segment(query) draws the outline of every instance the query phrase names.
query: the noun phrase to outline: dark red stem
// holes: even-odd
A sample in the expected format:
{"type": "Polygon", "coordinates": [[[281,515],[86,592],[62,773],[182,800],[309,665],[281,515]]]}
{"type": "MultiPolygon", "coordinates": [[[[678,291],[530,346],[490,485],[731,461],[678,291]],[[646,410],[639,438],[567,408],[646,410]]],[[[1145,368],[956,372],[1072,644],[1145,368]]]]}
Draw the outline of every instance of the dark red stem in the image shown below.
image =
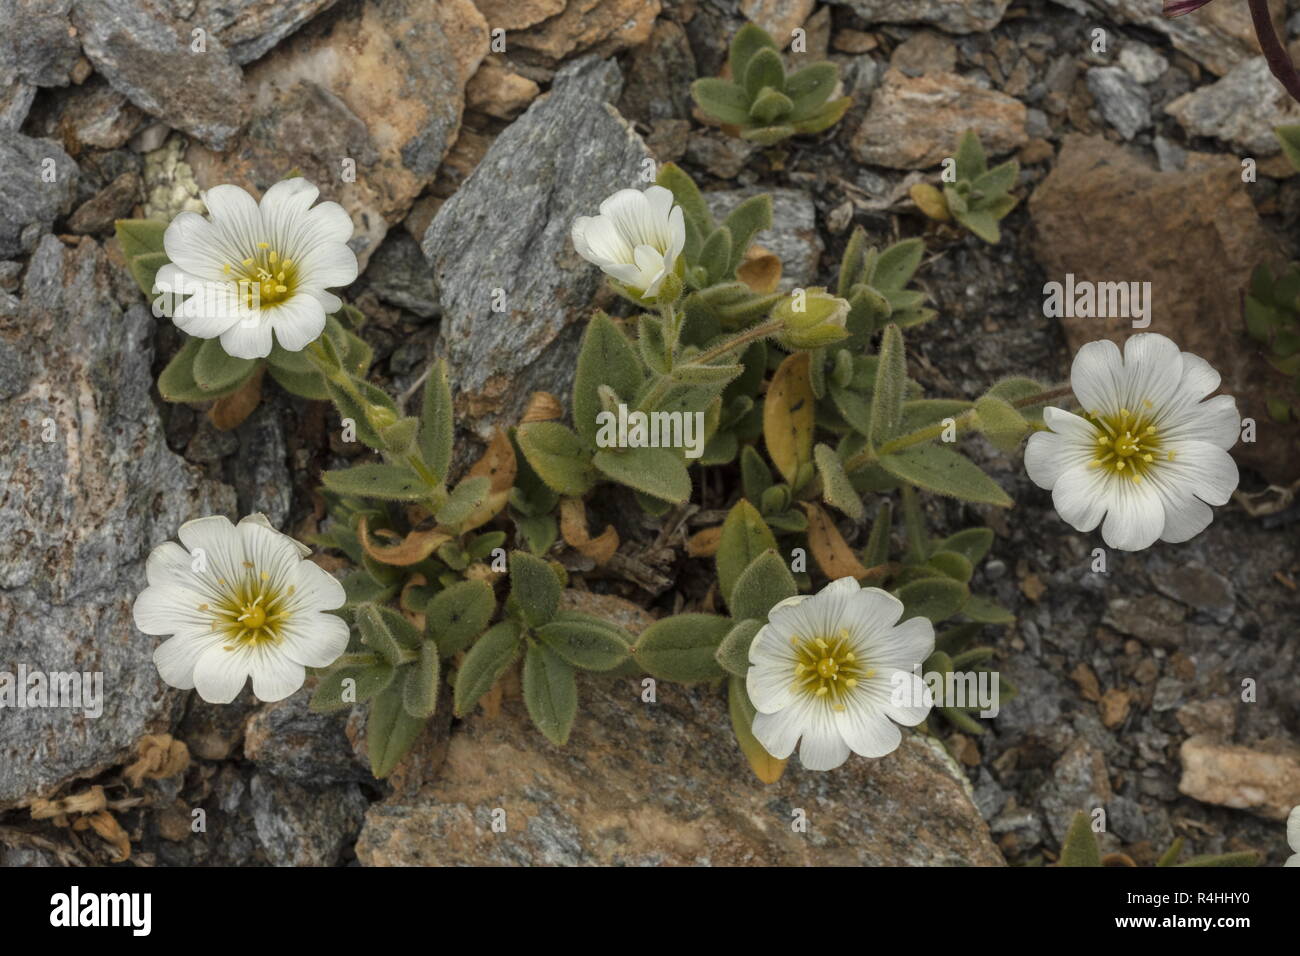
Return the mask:
{"type": "Polygon", "coordinates": [[[1267,0],[1248,0],[1255,31],[1263,53],[1274,76],[1281,82],[1293,99],[1300,102],[1300,76],[1287,51],[1275,31],[1267,0]]]}

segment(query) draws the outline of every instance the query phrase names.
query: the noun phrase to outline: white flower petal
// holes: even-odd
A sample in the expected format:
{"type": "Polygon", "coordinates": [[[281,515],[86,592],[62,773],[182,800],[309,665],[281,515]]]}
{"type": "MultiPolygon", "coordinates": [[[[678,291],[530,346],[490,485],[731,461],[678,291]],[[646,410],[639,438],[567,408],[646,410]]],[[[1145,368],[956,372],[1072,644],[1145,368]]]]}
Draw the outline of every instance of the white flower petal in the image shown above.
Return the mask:
{"type": "Polygon", "coordinates": [[[293,608],[307,608],[319,611],[334,610],[342,607],[346,600],[346,595],[342,583],[312,561],[300,561],[293,570],[290,581],[295,590],[292,603],[293,608]]]}
{"type": "Polygon", "coordinates": [[[358,263],[355,254],[346,244],[334,242],[324,242],[315,245],[307,251],[298,253],[297,264],[300,287],[306,289],[346,286],[357,279],[358,263]]]}
{"type": "Polygon", "coordinates": [[[201,698],[209,703],[225,704],[234,700],[242,689],[253,667],[252,651],[247,645],[233,646],[223,642],[218,642],[199,653],[193,672],[194,686],[201,698]]]}
{"type": "Polygon", "coordinates": [[[824,707],[815,707],[810,712],[811,720],[804,725],[799,752],[800,763],[807,769],[817,771],[829,771],[841,766],[849,756],[851,749],[840,732],[835,713],[824,707]]]}
{"type": "Polygon", "coordinates": [[[326,325],[325,308],[316,296],[299,292],[283,302],[263,310],[262,320],[273,332],[280,345],[288,351],[300,351],[319,338],[326,325]]]}
{"type": "Polygon", "coordinates": [[[233,250],[217,228],[201,215],[189,211],[179,213],[166,228],[163,239],[164,249],[170,261],[183,271],[198,280],[221,281],[225,279],[224,266],[238,261],[237,250],[233,250]]]}
{"type": "Polygon", "coordinates": [[[215,587],[218,580],[234,581],[242,574],[245,557],[242,539],[232,523],[223,516],[209,516],[187,522],[178,529],[178,536],[182,544],[190,552],[192,568],[196,562],[204,569],[196,571],[215,587]],[[201,550],[203,555],[195,554],[201,550]]]}
{"type": "Polygon", "coordinates": [[[135,625],[144,633],[157,636],[178,634],[184,631],[194,631],[205,632],[211,629],[213,617],[198,610],[200,606],[212,603],[206,595],[189,587],[169,583],[149,586],[137,596],[132,609],[135,625]]]}
{"type": "Polygon", "coordinates": [[[1135,551],[1148,548],[1160,538],[1165,526],[1165,508],[1158,491],[1150,480],[1136,483],[1126,478],[1116,478],[1109,482],[1107,492],[1107,514],[1102,527],[1102,537],[1107,545],[1120,550],[1135,551]]]}
{"type": "Polygon", "coordinates": [[[302,687],[306,674],[303,665],[292,660],[278,647],[258,645],[252,655],[251,674],[254,694],[260,701],[273,702],[285,699],[302,687]]]}
{"type": "Polygon", "coordinates": [[[803,731],[805,715],[807,706],[803,699],[796,699],[790,705],[772,713],[756,713],[751,730],[754,736],[769,754],[778,759],[787,759],[794,750],[803,731]]]}
{"type": "Polygon", "coordinates": [[[1166,499],[1164,503],[1165,513],[1165,524],[1160,540],[1170,543],[1182,543],[1191,539],[1202,531],[1212,522],[1213,512],[1211,507],[1193,495],[1174,500],[1166,499]]]}
{"type": "Polygon", "coordinates": [[[1070,377],[1072,389],[1082,408],[1087,412],[1111,412],[1118,411],[1117,397],[1120,392],[1123,379],[1123,357],[1118,346],[1108,340],[1100,340],[1085,344],[1077,352],[1072,365],[1070,377]]]}
{"type": "MultiPolygon", "coordinates": [[[[863,653],[870,666],[879,670],[911,670],[913,666],[926,660],[934,650],[935,636],[933,625],[926,617],[916,616],[896,625],[874,628],[863,653]]],[[[899,614],[902,609],[900,602],[899,614]]]]}
{"type": "Polygon", "coordinates": [[[1052,490],[1053,504],[1062,520],[1079,531],[1088,532],[1096,528],[1106,513],[1109,501],[1108,492],[1109,479],[1103,469],[1092,469],[1079,465],[1073,465],[1062,472],[1052,490]]]}
{"type": "Polygon", "coordinates": [[[1156,476],[1164,483],[1188,494],[1192,494],[1211,505],[1221,506],[1228,502],[1239,481],[1238,467],[1229,453],[1217,445],[1204,441],[1187,441],[1172,445],[1171,450],[1175,453],[1174,461],[1161,461],[1156,476]]]}
{"type": "Polygon", "coordinates": [[[227,252],[226,262],[233,264],[256,252],[258,243],[265,240],[265,230],[257,201],[246,190],[234,185],[224,184],[213,187],[202,194],[202,199],[211,216],[211,220],[217,231],[227,252]]]}
{"type": "Polygon", "coordinates": [[[272,347],[272,324],[259,316],[251,319],[237,322],[220,335],[221,346],[230,356],[248,359],[265,357],[270,354],[272,347]]]}
{"type": "Polygon", "coordinates": [[[897,725],[880,710],[864,701],[855,701],[851,698],[844,710],[834,713],[834,720],[838,733],[845,744],[855,753],[868,758],[881,758],[894,751],[901,742],[901,733],[897,725]]]}
{"type": "Polygon", "coordinates": [[[291,661],[310,667],[322,668],[331,665],[346,649],[349,639],[349,629],[347,623],[337,615],[315,611],[308,613],[294,614],[281,629],[282,642],[276,648],[291,661]]]}
{"type": "Polygon", "coordinates": [[[746,672],[746,688],[748,695],[758,713],[773,713],[790,706],[794,698],[793,681],[793,654],[789,662],[771,658],[755,662],[746,672]]]}
{"type": "Polygon", "coordinates": [[[163,681],[170,686],[188,691],[195,687],[194,673],[199,657],[224,641],[224,636],[218,633],[197,633],[188,631],[180,633],[159,645],[155,650],[153,660],[163,681]]]}
{"type": "Polygon", "coordinates": [[[333,245],[337,244],[346,245],[352,237],[354,230],[353,221],[343,206],[336,202],[327,201],[311,209],[307,215],[313,238],[317,241],[333,245]]]}
{"type": "Polygon", "coordinates": [[[1287,837],[1290,848],[1298,854],[1300,854],[1300,805],[1291,810],[1287,820],[1287,837]]]}

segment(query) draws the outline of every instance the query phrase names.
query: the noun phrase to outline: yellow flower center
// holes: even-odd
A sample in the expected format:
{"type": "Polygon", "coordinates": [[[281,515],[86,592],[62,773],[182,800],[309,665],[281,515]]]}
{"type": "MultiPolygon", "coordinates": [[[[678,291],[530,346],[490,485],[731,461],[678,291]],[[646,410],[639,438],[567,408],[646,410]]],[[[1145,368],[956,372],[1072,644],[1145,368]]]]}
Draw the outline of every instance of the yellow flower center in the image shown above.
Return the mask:
{"type": "MultiPolygon", "coordinates": [[[[1102,468],[1114,475],[1128,478],[1137,484],[1152,472],[1158,460],[1174,460],[1174,452],[1163,453],[1161,437],[1149,411],[1134,413],[1127,409],[1120,409],[1118,413],[1111,414],[1087,413],[1086,417],[1097,429],[1095,457],[1088,465],[1093,468],[1102,468]]],[[[1152,402],[1142,400],[1147,409],[1152,408],[1152,402]]]]}
{"type": "Polygon", "coordinates": [[[217,583],[224,592],[222,599],[216,604],[199,604],[198,611],[212,616],[213,631],[224,633],[227,637],[226,650],[234,650],[242,646],[262,644],[279,644],[284,637],[280,630],[288,616],[287,601],[295,591],[292,584],[282,591],[272,585],[269,575],[265,571],[257,572],[253,563],[245,562],[244,567],[247,573],[233,584],[220,577],[217,583]]]}
{"type": "Polygon", "coordinates": [[[297,267],[291,259],[285,258],[265,242],[260,242],[255,256],[249,257],[236,264],[227,263],[223,269],[226,275],[239,284],[241,303],[248,308],[263,307],[281,302],[293,295],[297,281],[297,267]]]}
{"type": "Polygon", "coordinates": [[[792,637],[791,642],[796,654],[794,688],[795,692],[826,700],[835,711],[845,710],[843,700],[861,680],[874,676],[875,671],[859,661],[853,650],[847,629],[841,629],[836,635],[829,637],[792,637]]]}

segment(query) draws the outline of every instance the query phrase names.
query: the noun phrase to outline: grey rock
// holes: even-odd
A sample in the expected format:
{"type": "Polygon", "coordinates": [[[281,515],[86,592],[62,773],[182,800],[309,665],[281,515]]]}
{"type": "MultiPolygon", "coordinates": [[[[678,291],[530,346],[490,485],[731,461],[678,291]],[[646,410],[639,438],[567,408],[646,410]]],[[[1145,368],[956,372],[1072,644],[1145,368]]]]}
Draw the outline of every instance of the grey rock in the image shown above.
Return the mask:
{"type": "Polygon", "coordinates": [[[218,38],[207,35],[205,52],[192,52],[190,27],[172,18],[160,0],[79,0],[71,15],[82,39],[85,54],[97,71],[141,109],[219,149],[225,148],[243,122],[242,72],[218,38]]]}
{"type": "Polygon", "coordinates": [[[201,0],[195,6],[194,12],[184,18],[192,25],[202,25],[219,36],[235,63],[242,64],[258,59],[313,17],[334,4],[337,0],[201,0]]]}
{"type": "MultiPolygon", "coordinates": [[[[1238,63],[1256,55],[1258,51],[1247,6],[1243,3],[1215,3],[1191,15],[1174,18],[1164,18],[1161,4],[1148,0],[1052,0],[1058,4],[1088,18],[1141,26],[1168,36],[1176,49],[1185,53],[1217,75],[1223,75],[1238,63]]],[[[1283,0],[1272,0],[1279,10],[1283,0]]]]}
{"type": "Polygon", "coordinates": [[[310,789],[263,773],[252,777],[249,788],[252,818],[258,838],[269,862],[276,867],[307,866],[331,866],[337,864],[344,848],[353,842],[362,824],[369,803],[356,784],[310,789]]]}
{"type": "Polygon", "coordinates": [[[150,397],[154,318],[144,303],[121,308],[113,297],[113,268],[100,246],[89,239],[70,249],[50,235],[41,240],[28,266],[18,314],[0,321],[0,335],[23,389],[0,404],[0,416],[11,425],[0,434],[0,631],[5,635],[0,670],[103,674],[102,714],[92,719],[76,708],[21,709],[0,714],[0,806],[46,794],[70,779],[97,773],[125,755],[142,734],[169,728],[185,695],[162,684],[151,660],[157,640],[135,631],[130,606],[145,584],[144,561],[152,547],[173,537],[181,522],[202,515],[234,511],[234,497],[225,486],[210,482],[166,448],[156,407],[150,397]]]}
{"type": "Polygon", "coordinates": [[[751,158],[760,149],[756,144],[728,135],[717,130],[698,130],[690,133],[686,147],[686,157],[691,163],[703,167],[711,174],[721,179],[733,179],[739,175],[751,158]]]}
{"type": "Polygon", "coordinates": [[[649,124],[655,120],[674,119],[688,119],[691,115],[693,103],[689,87],[697,75],[695,60],[684,29],[673,21],[664,19],[657,21],[649,40],[634,50],[628,65],[628,77],[618,106],[621,113],[630,119],[649,124]]]}
{"type": "Polygon", "coordinates": [[[1164,594],[1194,609],[1205,611],[1221,623],[1227,623],[1231,618],[1236,605],[1235,590],[1231,581],[1214,571],[1200,564],[1175,564],[1151,573],[1152,580],[1158,590],[1164,594]]]}
{"type": "Polygon", "coordinates": [[[1084,739],[1079,738],[1070,746],[1053,767],[1051,779],[1046,782],[1039,794],[1039,802],[1049,829],[1058,842],[1063,842],[1074,815],[1080,811],[1091,814],[1094,809],[1107,806],[1113,797],[1103,754],[1084,739]]]}
{"type": "Polygon", "coordinates": [[[394,230],[388,234],[384,242],[373,255],[366,269],[365,276],[369,286],[381,300],[409,311],[423,318],[432,318],[438,314],[438,301],[429,264],[425,260],[418,243],[404,230],[394,230]]]}
{"type": "Polygon", "coordinates": [[[288,469],[286,443],[277,408],[272,403],[263,402],[251,416],[238,427],[239,455],[233,479],[241,514],[260,512],[266,515],[274,527],[282,527],[288,518],[292,495],[292,478],[288,469]]]}
{"type": "Polygon", "coordinates": [[[112,231],[116,219],[129,217],[139,198],[141,183],[139,175],[133,171],[126,171],[115,178],[94,196],[79,206],[68,220],[68,231],[75,234],[98,234],[112,231]]]}
{"type": "Polygon", "coordinates": [[[36,116],[31,132],[60,141],[76,152],[88,146],[104,150],[115,150],[127,143],[148,119],[124,94],[112,88],[102,77],[93,76],[83,84],[47,94],[40,115],[36,116]]]}
{"type": "Polygon", "coordinates": [[[70,81],[70,74],[82,51],[68,17],[75,0],[7,0],[0,8],[0,88],[19,82],[35,87],[66,86],[70,81]]]}
{"type": "Polygon", "coordinates": [[[0,133],[17,132],[26,119],[34,100],[37,88],[31,84],[11,79],[0,93],[0,133]]]}
{"type": "Polygon", "coordinates": [[[443,315],[442,338],[449,358],[460,417],[483,437],[497,421],[515,421],[533,390],[543,388],[559,395],[568,392],[580,331],[603,280],[598,269],[581,259],[571,245],[570,228],[576,216],[595,213],[600,200],[620,188],[645,186],[640,176],[651,157],[643,142],[611,105],[622,88],[617,64],[589,57],[573,62],[557,73],[553,89],[500,134],[469,179],[440,209],[426,233],[421,248],[432,267],[443,315]],[[494,289],[505,294],[505,313],[492,313],[494,289]]]}
{"type": "Polygon", "coordinates": [[[1300,122],[1300,105],[1296,104],[1272,75],[1263,56],[1240,63],[1219,81],[1182,95],[1165,108],[1190,135],[1217,138],[1258,156],[1267,156],[1280,152],[1280,146],[1273,132],[1274,126],[1300,122]]]}
{"type": "Polygon", "coordinates": [[[319,714],[310,710],[311,691],[305,690],[283,701],[264,705],[249,720],[244,729],[244,756],[257,765],[259,771],[296,783],[311,786],[367,781],[371,779],[367,769],[355,759],[352,746],[345,732],[347,714],[319,714]]]}
{"type": "Polygon", "coordinates": [[[771,189],[755,188],[749,189],[705,192],[705,198],[711,212],[719,222],[742,201],[758,194],[770,194],[773,201],[773,227],[758,234],[754,241],[778,256],[783,264],[780,288],[784,291],[815,284],[823,245],[816,223],[816,207],[806,191],[783,188],[771,189]]]}
{"type": "Polygon", "coordinates": [[[1162,136],[1157,135],[1154,139],[1154,145],[1160,172],[1180,171],[1185,168],[1187,160],[1187,151],[1180,145],[1162,136]]]}
{"type": "Polygon", "coordinates": [[[1153,83],[1165,73],[1169,66],[1168,60],[1153,48],[1146,44],[1133,40],[1126,40],[1119,53],[1118,62],[1120,67],[1141,84],[1153,83]]]}
{"type": "Polygon", "coordinates": [[[926,23],[954,33],[982,32],[990,30],[999,24],[1011,0],[830,0],[833,4],[850,8],[869,25],[888,23],[926,23]]]}
{"type": "Polygon", "coordinates": [[[1131,140],[1137,133],[1151,125],[1150,96],[1146,89],[1127,71],[1119,67],[1095,67],[1088,70],[1086,77],[1087,85],[1104,119],[1127,140],[1131,140]]]}
{"type": "Polygon", "coordinates": [[[0,136],[0,168],[5,172],[0,178],[0,258],[8,258],[21,253],[31,252],[42,235],[49,231],[55,219],[69,212],[74,199],[78,172],[76,164],[56,142],[46,139],[36,139],[16,133],[0,136]]]}

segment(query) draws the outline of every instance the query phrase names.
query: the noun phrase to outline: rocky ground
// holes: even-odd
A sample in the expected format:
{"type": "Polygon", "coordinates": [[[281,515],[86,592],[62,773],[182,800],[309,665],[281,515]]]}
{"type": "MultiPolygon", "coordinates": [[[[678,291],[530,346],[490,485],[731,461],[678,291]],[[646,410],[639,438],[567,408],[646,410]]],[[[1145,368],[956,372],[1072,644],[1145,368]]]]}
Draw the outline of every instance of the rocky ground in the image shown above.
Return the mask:
{"type": "MultiPolygon", "coordinates": [[[[14,866],[130,859],[133,864],[716,863],[1020,864],[1052,860],[1074,811],[1106,808],[1105,846],[1146,865],[1178,835],[1197,853],[1256,848],[1274,865],[1287,855],[1282,818],[1300,799],[1300,616],[1295,485],[1300,473],[1298,429],[1271,424],[1263,405],[1270,376],[1241,330],[1239,292],[1257,262],[1288,260],[1300,235],[1300,189],[1268,131],[1297,116],[1257,55],[1244,4],[1219,3],[1172,22],[1149,0],[382,0],[62,0],[54,4],[17,1],[1,13],[0,134],[0,409],[0,667],[104,672],[104,715],[0,709],[0,861],[14,866]],[[1042,289],[1046,280],[1151,281],[1154,330],[1211,360],[1259,435],[1236,449],[1244,494],[1193,542],[1092,562],[1100,537],[1070,532],[1013,457],[978,443],[975,453],[1018,502],[1008,514],[932,500],[936,529],[988,522],[998,538],[977,582],[1018,616],[986,637],[1020,692],[981,736],[911,737],[889,758],[759,786],[731,741],[723,699],[714,689],[661,686],[650,704],[635,680],[588,681],[573,738],[561,752],[529,728],[516,699],[457,723],[438,719],[388,783],[375,784],[364,765],[364,716],[316,717],[302,694],[280,704],[216,707],[162,685],[129,615],[148,551],[197,514],[264,511],[277,526],[306,535],[322,515],[312,491],[321,470],[349,453],[326,406],[290,398],[267,382],[261,407],[234,431],[217,431],[202,409],[161,404],[151,380],[179,346],[179,333],[154,319],[123,268],[112,220],[197,208],[198,189],[228,181],[260,190],[296,168],[352,213],[364,274],[347,296],[368,315],[378,381],[400,394],[438,353],[450,357],[467,449],[497,421],[512,421],[533,388],[564,394],[582,322],[605,293],[566,242],[569,222],[639,175],[646,159],[681,162],[722,209],[755,189],[776,194],[776,227],[759,240],[782,257],[788,287],[829,282],[853,224],[881,241],[924,233],[930,253],[919,275],[941,318],[909,335],[913,375],[935,395],[973,396],[1007,373],[1060,381],[1081,342],[1127,331],[1118,320],[1045,318],[1042,289]],[[833,131],[769,152],[727,137],[692,113],[689,82],[720,71],[729,37],[747,16],[784,38],[803,28],[809,57],[834,59],[856,104],[833,131]],[[1021,160],[1020,203],[996,247],[927,224],[907,198],[971,126],[996,154],[1021,160]],[[495,288],[507,291],[507,315],[488,311],[495,288]]],[[[650,527],[627,527],[622,501],[594,501],[619,527],[639,577],[577,572],[569,601],[640,627],[687,592],[698,573],[650,527]]],[[[709,481],[707,507],[725,506],[726,473],[709,481]]],[[[1300,15],[1276,3],[1290,40],[1300,37],[1300,15]]]]}

